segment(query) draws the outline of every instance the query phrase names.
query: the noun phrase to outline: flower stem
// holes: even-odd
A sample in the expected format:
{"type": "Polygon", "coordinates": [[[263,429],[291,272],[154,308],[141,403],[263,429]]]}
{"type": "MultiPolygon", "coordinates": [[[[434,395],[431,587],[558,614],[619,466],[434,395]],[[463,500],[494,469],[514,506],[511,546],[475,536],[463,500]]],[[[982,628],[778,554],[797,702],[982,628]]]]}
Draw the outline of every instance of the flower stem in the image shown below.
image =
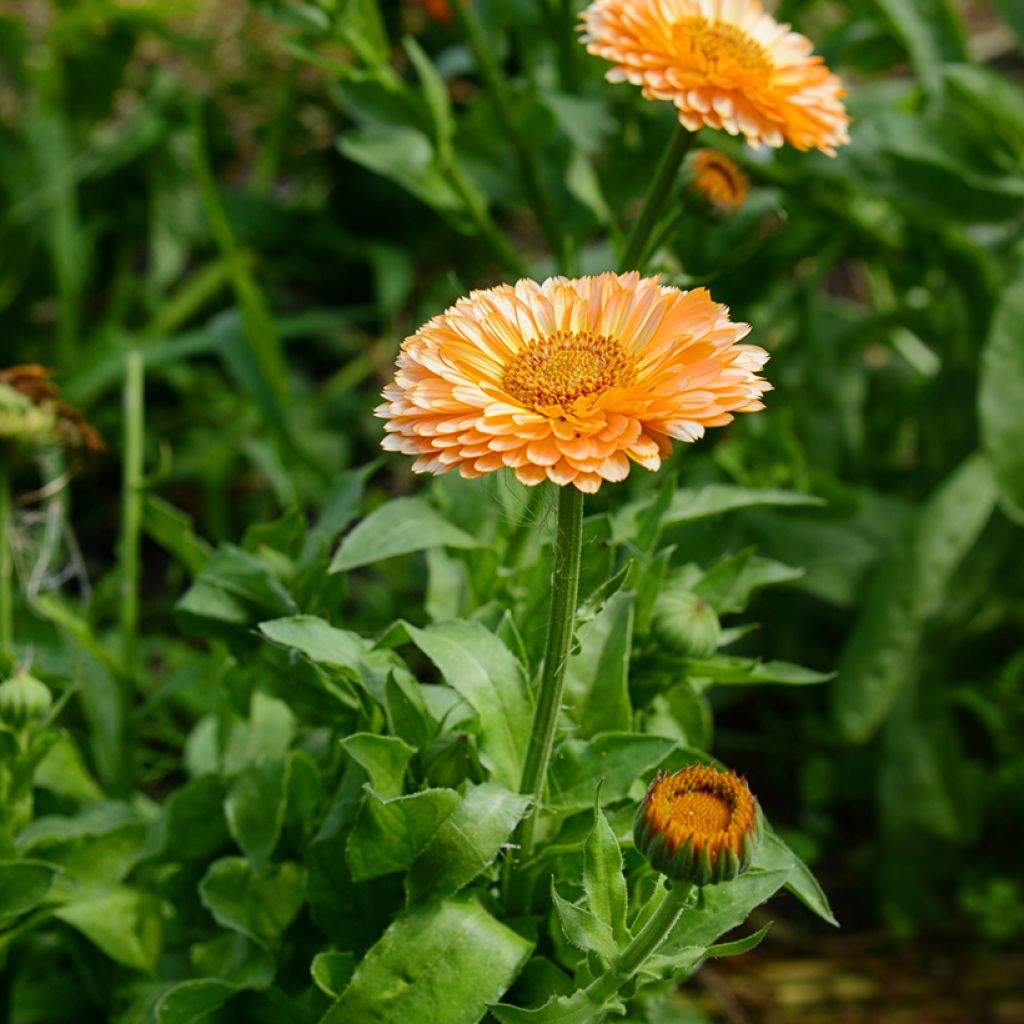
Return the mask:
{"type": "Polygon", "coordinates": [[[633,226],[620,262],[620,272],[643,270],[643,263],[651,236],[663,206],[677,175],[682,162],[696,137],[694,132],[678,127],[662,157],[638,218],[633,226]]]}
{"type": "Polygon", "coordinates": [[[139,613],[140,549],[144,479],[144,356],[139,350],[133,350],[126,354],[123,399],[124,425],[124,457],[122,477],[122,513],[119,552],[121,576],[120,626],[122,658],[130,674],[136,669],[137,638],[139,613]]]}
{"type": "Polygon", "coordinates": [[[673,884],[666,891],[658,907],[610,967],[608,972],[591,983],[588,990],[594,1003],[604,1002],[616,994],[657,950],[668,936],[682,914],[690,897],[694,887],[686,884],[673,884]]]}
{"type": "Polygon", "coordinates": [[[567,255],[564,236],[559,219],[555,215],[542,184],[536,150],[524,137],[519,127],[507,80],[489,45],[476,12],[465,0],[453,0],[452,9],[461,30],[475,56],[481,77],[492,98],[499,126],[513,148],[525,193],[561,269],[566,270],[567,255]]]}
{"type": "Polygon", "coordinates": [[[541,806],[563,693],[565,673],[575,618],[581,563],[584,494],[572,485],[560,487],[552,582],[552,592],[544,661],[529,745],[519,791],[532,797],[532,806],[520,829],[521,857],[528,857],[533,851],[535,829],[541,806]]]}
{"type": "Polygon", "coordinates": [[[508,270],[519,277],[527,276],[526,266],[519,254],[511,245],[491,216],[475,187],[466,176],[454,157],[448,160],[446,170],[452,185],[461,200],[481,237],[486,241],[494,254],[508,270]]]}
{"type": "Polygon", "coordinates": [[[0,653],[12,653],[10,649],[13,641],[13,565],[11,545],[11,529],[12,509],[9,454],[0,446],[0,653]]]}

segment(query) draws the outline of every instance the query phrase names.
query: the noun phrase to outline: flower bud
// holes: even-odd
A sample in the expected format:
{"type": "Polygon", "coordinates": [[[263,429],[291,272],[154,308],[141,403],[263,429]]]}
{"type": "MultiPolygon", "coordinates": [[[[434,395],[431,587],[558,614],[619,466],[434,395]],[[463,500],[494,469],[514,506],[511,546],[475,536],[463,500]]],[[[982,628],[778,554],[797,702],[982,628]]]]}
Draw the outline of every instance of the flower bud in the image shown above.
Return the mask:
{"type": "Polygon", "coordinates": [[[746,200],[749,188],[748,178],[736,163],[724,153],[710,149],[700,149],[695,151],[691,159],[694,174],[692,186],[702,199],[720,213],[734,213],[740,209],[746,200]]]}
{"type": "Polygon", "coordinates": [[[29,398],[0,380],[0,439],[8,439],[26,445],[38,444],[43,445],[51,443],[57,434],[58,420],[56,406],[51,402],[35,403],[29,398]]]}
{"type": "Polygon", "coordinates": [[[663,591],[656,600],[653,612],[652,625],[655,637],[664,647],[677,654],[697,658],[707,657],[715,651],[720,640],[721,630],[718,618],[714,610],[695,593],[675,588],[663,591]]]}
{"type": "Polygon", "coordinates": [[[18,669],[15,674],[0,685],[0,719],[7,725],[15,729],[21,728],[33,720],[46,714],[52,703],[52,696],[48,686],[22,669],[18,669]]]}
{"type": "Polygon", "coordinates": [[[733,879],[749,867],[763,830],[760,808],[745,781],[734,773],[711,766],[695,765],[673,773],[659,773],[649,787],[637,811],[634,824],[634,838],[637,848],[654,868],[673,881],[703,886],[733,879]]]}

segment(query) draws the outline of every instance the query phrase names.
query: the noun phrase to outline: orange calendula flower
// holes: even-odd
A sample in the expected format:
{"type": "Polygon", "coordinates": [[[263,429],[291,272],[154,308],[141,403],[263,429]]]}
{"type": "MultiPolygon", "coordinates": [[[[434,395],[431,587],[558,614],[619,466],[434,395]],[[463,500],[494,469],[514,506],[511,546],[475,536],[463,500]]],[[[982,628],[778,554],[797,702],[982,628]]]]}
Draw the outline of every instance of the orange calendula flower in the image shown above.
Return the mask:
{"type": "Polygon", "coordinates": [[[706,201],[720,210],[735,212],[744,204],[748,193],[748,178],[739,166],[725,154],[712,149],[699,149],[693,155],[692,160],[694,173],[693,187],[706,201]]]}
{"type": "Polygon", "coordinates": [[[732,879],[749,867],[763,830],[761,814],[756,800],[744,780],[735,774],[712,766],[695,765],[671,774],[659,773],[649,787],[635,816],[634,837],[637,848],[655,868],[672,880],[702,886],[732,879]]]}
{"type": "Polygon", "coordinates": [[[634,462],[653,472],[672,451],[672,440],[696,441],[707,427],[728,424],[736,413],[763,409],[760,399],[771,386],[757,374],[769,357],[760,347],[738,344],[750,327],[729,321],[727,308],[713,302],[705,289],[684,292],[633,272],[571,279],[556,276],[539,284],[529,279],[469,294],[403,342],[393,382],[386,387],[375,414],[387,420],[383,448],[419,456],[413,470],[440,474],[457,467],[466,478],[510,467],[523,484],[534,485],[546,480],[595,493],[604,481],[622,481],[634,462]]]}
{"type": "Polygon", "coordinates": [[[811,40],[772,19],[759,0],[595,0],[582,14],[585,43],[589,52],[614,63],[607,76],[610,81],[627,81],[642,87],[645,98],[670,101],[676,106],[680,123],[693,132],[704,126],[744,135],[751,145],[781,146],[785,140],[802,151],[816,148],[835,156],[835,147],[849,141],[848,118],[840,98],[846,94],[841,82],[812,51],[811,40]]]}

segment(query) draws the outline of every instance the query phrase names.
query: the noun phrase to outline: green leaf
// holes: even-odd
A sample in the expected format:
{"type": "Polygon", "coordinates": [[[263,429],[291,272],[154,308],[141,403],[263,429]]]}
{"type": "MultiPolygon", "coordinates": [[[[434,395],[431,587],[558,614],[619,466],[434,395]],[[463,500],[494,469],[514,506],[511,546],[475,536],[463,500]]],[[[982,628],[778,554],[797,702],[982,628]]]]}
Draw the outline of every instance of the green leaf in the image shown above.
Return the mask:
{"type": "Polygon", "coordinates": [[[36,860],[24,860],[14,861],[0,861],[0,922],[16,917],[30,910],[44,899],[49,892],[54,879],[61,871],[57,866],[36,860]]]}
{"type": "Polygon", "coordinates": [[[146,857],[168,861],[206,861],[229,840],[229,832],[224,815],[224,790],[220,779],[213,775],[204,775],[188,782],[173,791],[164,805],[162,815],[154,825],[146,846],[146,857]]]}
{"type": "Polygon", "coordinates": [[[785,885],[789,875],[789,870],[767,871],[752,869],[730,881],[705,887],[701,891],[701,898],[696,907],[685,911],[658,954],[658,960],[690,955],[683,951],[702,950],[711,946],[717,938],[743,923],[752,911],[785,885]]]}
{"type": "Polygon", "coordinates": [[[979,405],[983,443],[994,467],[1004,510],[1018,524],[1024,525],[1024,397],[1024,346],[1021,342],[1021,325],[1024,321],[1024,269],[1003,291],[995,311],[982,356],[979,405]]]}
{"type": "Polygon", "coordinates": [[[754,659],[719,655],[708,659],[688,659],[685,664],[687,678],[709,679],[719,685],[754,685],[771,683],[801,686],[823,683],[833,678],[834,673],[820,673],[795,664],[779,661],[762,662],[754,659]]]}
{"type": "Polygon", "coordinates": [[[397,498],[378,508],[363,520],[346,536],[331,563],[329,571],[333,573],[345,571],[401,555],[436,547],[474,548],[480,545],[479,541],[446,520],[422,498],[397,498]]]}
{"type": "Polygon", "coordinates": [[[63,888],[64,882],[94,887],[110,887],[123,880],[143,855],[148,826],[129,805],[110,802],[92,805],[74,817],[39,817],[18,835],[19,853],[43,860],[64,869],[69,878],[56,881],[63,888]]]}
{"type": "Polygon", "coordinates": [[[410,638],[440,670],[446,682],[464,698],[477,714],[480,724],[480,759],[495,781],[514,791],[518,791],[531,727],[532,711],[526,680],[521,664],[502,642],[482,625],[476,622],[454,621],[432,625],[423,630],[410,626],[406,627],[410,638]]]}
{"type": "Polygon", "coordinates": [[[424,748],[436,734],[437,724],[427,707],[418,682],[404,671],[392,671],[388,676],[385,688],[385,709],[389,731],[419,749],[424,748]]]}
{"type": "MultiPolygon", "coordinates": [[[[661,521],[661,528],[714,516],[740,509],[754,507],[781,507],[820,506],[826,504],[821,498],[792,491],[767,489],[761,490],[731,485],[709,485],[703,488],[678,490],[674,493],[661,521]]],[[[641,515],[647,506],[653,504],[656,497],[627,505],[613,518],[613,538],[620,542],[636,538],[641,515]]]]}
{"type": "Polygon", "coordinates": [[[876,0],[879,6],[904,44],[915,72],[926,94],[933,100],[941,98],[943,90],[942,65],[944,60],[967,60],[962,28],[957,15],[947,0],[876,0]]]}
{"type": "Polygon", "coordinates": [[[755,932],[741,939],[714,945],[708,948],[704,954],[706,958],[720,958],[741,955],[757,947],[771,928],[773,922],[768,922],[755,932]]]}
{"type": "Polygon", "coordinates": [[[739,612],[746,608],[752,594],[763,587],[794,581],[804,576],[804,569],[790,567],[774,560],[759,557],[754,554],[754,549],[750,548],[725,558],[712,567],[692,589],[720,615],[739,612]]]}
{"type": "Polygon", "coordinates": [[[62,907],[55,912],[56,916],[79,931],[111,958],[124,965],[146,973],[153,973],[162,945],[163,922],[159,903],[152,895],[125,887],[118,887],[102,895],[78,900],[62,907]]]}
{"type": "Polygon", "coordinates": [[[372,791],[368,793],[346,845],[346,857],[353,879],[362,881],[409,869],[419,854],[459,803],[459,796],[455,791],[447,789],[429,789],[410,795],[384,799],[372,791]]]}
{"type": "Polygon", "coordinates": [[[435,148],[443,161],[450,148],[455,132],[455,124],[447,88],[436,67],[413,36],[407,36],[401,41],[417,73],[425,102],[431,118],[431,126],[435,148]]]}
{"type": "Polygon", "coordinates": [[[261,870],[269,861],[280,836],[284,821],[285,807],[284,778],[284,762],[279,759],[266,759],[255,763],[241,773],[231,786],[225,802],[224,813],[232,836],[257,871],[261,870]]]}
{"type": "Polygon", "coordinates": [[[554,876],[551,880],[551,897],[563,934],[569,943],[583,951],[596,953],[609,963],[614,960],[618,953],[618,945],[613,935],[610,925],[588,910],[570,903],[560,896],[555,885],[554,876]]]}
{"type": "Polygon", "coordinates": [[[199,577],[175,606],[175,612],[184,629],[192,634],[226,640],[238,639],[262,620],[291,615],[297,611],[291,598],[278,581],[258,558],[233,545],[222,545],[210,558],[199,577]]]}
{"type": "Polygon", "coordinates": [[[491,916],[474,898],[455,898],[418,904],[395,920],[358,966],[350,985],[325,1016],[320,1024],[344,1024],[403,1021],[413,1024],[474,1024],[482,1018],[489,1004],[496,1002],[511,983],[533,949],[532,944],[491,916]]]}
{"type": "Polygon", "coordinates": [[[193,577],[199,575],[209,559],[212,552],[211,546],[194,532],[191,517],[174,506],[153,494],[147,494],[144,502],[143,527],[146,533],[152,540],[179,560],[193,577]]]}
{"type": "Polygon", "coordinates": [[[271,944],[277,940],[299,912],[304,902],[304,871],[300,865],[289,862],[274,866],[259,875],[243,858],[228,857],[214,861],[199,884],[200,900],[221,926],[237,931],[262,944],[271,944]]]}
{"type": "Polygon", "coordinates": [[[327,951],[318,953],[312,962],[310,972],[314,982],[320,990],[333,999],[338,997],[351,980],[355,967],[354,955],[350,952],[327,951]]]}
{"type": "Polygon", "coordinates": [[[154,1008],[154,1014],[158,1024],[199,1024],[221,1007],[239,990],[237,986],[219,979],[205,978],[188,980],[176,984],[161,997],[154,1008]]]}
{"type": "Polygon", "coordinates": [[[610,598],[596,617],[580,626],[577,632],[578,650],[570,656],[566,671],[564,705],[570,718],[577,727],[575,734],[580,738],[588,738],[602,732],[626,731],[632,727],[632,711],[629,694],[628,677],[634,616],[634,595],[619,591],[610,598]]]}
{"type": "Polygon", "coordinates": [[[439,827],[413,864],[405,881],[406,894],[410,904],[431,894],[442,897],[452,895],[470,883],[494,861],[529,806],[530,799],[489,782],[468,789],[461,802],[439,827]]]}
{"type": "Polygon", "coordinates": [[[591,1024],[602,1019],[610,1008],[592,1000],[586,989],[579,989],[570,995],[555,996],[541,1007],[528,1009],[506,1004],[497,1004],[490,1007],[490,1013],[502,1024],[591,1024]]]}
{"type": "Polygon", "coordinates": [[[36,768],[34,780],[36,786],[78,803],[93,803],[103,800],[103,791],[91,774],[85,764],[78,746],[69,734],[61,734],[36,768]]]}
{"type": "Polygon", "coordinates": [[[596,918],[608,927],[616,943],[622,944],[628,941],[629,936],[626,924],[627,896],[622,854],[617,837],[611,828],[601,808],[598,794],[594,802],[594,825],[584,845],[583,882],[589,908],[596,918]]]}
{"type": "Polygon", "coordinates": [[[297,650],[313,661],[328,666],[347,670],[358,677],[362,658],[367,646],[366,642],[356,633],[335,627],[317,616],[299,615],[259,623],[259,631],[270,640],[285,647],[297,650]]]}
{"type": "Polygon", "coordinates": [[[754,857],[753,866],[767,870],[785,870],[789,872],[785,887],[820,918],[835,927],[839,927],[839,923],[834,916],[825,894],[807,866],[777,834],[767,832],[754,857]]]}
{"type": "Polygon", "coordinates": [[[569,740],[562,743],[553,755],[548,784],[548,802],[550,809],[560,812],[574,812],[592,808],[598,784],[603,780],[602,801],[607,804],[625,798],[634,784],[640,783],[649,772],[678,746],[672,739],[626,733],[606,733],[589,740],[569,740]]]}
{"type": "Polygon", "coordinates": [[[341,739],[340,744],[345,751],[367,774],[372,788],[383,797],[388,798],[399,796],[403,792],[405,771],[416,750],[397,737],[383,736],[367,733],[358,733],[341,739]]]}
{"type": "Polygon", "coordinates": [[[422,132],[408,126],[380,124],[372,124],[351,129],[338,139],[337,145],[342,155],[371,171],[389,179],[457,223],[464,206],[462,199],[450,184],[438,166],[430,139],[422,132]]]}
{"type": "Polygon", "coordinates": [[[982,456],[971,456],[939,488],[921,510],[902,544],[884,562],[874,577],[861,614],[844,649],[832,693],[832,714],[844,737],[857,743],[870,739],[911,677],[926,620],[939,609],[956,569],[973,546],[994,510],[997,494],[991,466],[982,456]]]}

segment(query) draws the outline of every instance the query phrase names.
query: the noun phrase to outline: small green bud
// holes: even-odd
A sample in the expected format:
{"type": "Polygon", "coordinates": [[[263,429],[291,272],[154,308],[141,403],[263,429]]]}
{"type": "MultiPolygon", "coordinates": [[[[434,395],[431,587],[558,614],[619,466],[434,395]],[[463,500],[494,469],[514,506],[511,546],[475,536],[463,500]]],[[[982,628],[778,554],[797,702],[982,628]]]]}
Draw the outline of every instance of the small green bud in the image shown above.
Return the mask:
{"type": "Polygon", "coordinates": [[[30,398],[4,383],[0,382],[0,438],[8,438],[16,442],[27,445],[52,443],[57,434],[58,418],[56,406],[51,402],[35,403],[30,398]]]}
{"type": "Polygon", "coordinates": [[[653,612],[652,625],[655,638],[668,649],[676,654],[697,658],[707,657],[717,649],[721,633],[720,623],[714,610],[698,596],[690,591],[674,588],[663,591],[656,600],[653,612]]]}
{"type": "Polygon", "coordinates": [[[22,669],[18,669],[15,674],[0,685],[0,720],[14,729],[22,728],[33,720],[44,716],[52,704],[52,696],[48,686],[22,669]]]}

